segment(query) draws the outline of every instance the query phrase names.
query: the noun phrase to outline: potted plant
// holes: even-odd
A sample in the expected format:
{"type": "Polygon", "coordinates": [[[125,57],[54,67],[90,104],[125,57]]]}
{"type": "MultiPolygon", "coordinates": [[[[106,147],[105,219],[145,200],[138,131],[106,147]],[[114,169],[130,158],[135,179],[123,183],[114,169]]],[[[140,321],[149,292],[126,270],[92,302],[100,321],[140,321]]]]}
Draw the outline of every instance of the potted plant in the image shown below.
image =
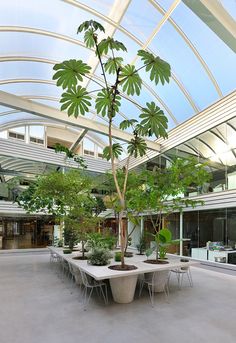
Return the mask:
{"type": "Polygon", "coordinates": [[[154,252],[155,252],[156,258],[154,259],[150,259],[143,262],[147,262],[145,263],[159,264],[167,263],[169,262],[164,260],[166,259],[167,247],[171,244],[177,244],[178,240],[172,240],[172,234],[170,230],[164,228],[154,234],[150,234],[154,237],[155,241],[155,244],[153,248],[149,248],[154,252]]]}
{"type": "Polygon", "coordinates": [[[108,248],[95,246],[95,247],[92,248],[87,255],[88,259],[88,262],[93,265],[100,266],[102,266],[107,265],[112,257],[112,255],[108,248]]]}
{"type": "Polygon", "coordinates": [[[53,79],[57,81],[57,85],[63,88],[63,93],[60,102],[62,103],[61,110],[66,110],[69,116],[85,115],[89,111],[92,104],[92,98],[89,91],[80,84],[86,78],[96,83],[98,87],[97,91],[92,91],[95,96],[95,109],[97,114],[103,116],[108,122],[107,133],[108,131],[109,145],[103,150],[103,155],[107,160],[111,161],[112,170],[117,196],[119,200],[119,221],[121,253],[121,264],[119,269],[125,270],[136,266],[126,266],[124,256],[127,232],[123,220],[126,210],[126,194],[129,171],[129,162],[131,157],[135,158],[144,156],[151,143],[144,138],[153,136],[158,137],[167,137],[167,119],[162,111],[154,102],[146,103],[146,107],[142,107],[133,99],[129,97],[141,95],[142,79],[139,73],[141,69],[147,73],[152,81],[157,85],[159,83],[164,84],[170,80],[171,73],[169,64],[160,58],[147,51],[139,50],[137,54],[141,61],[142,66],[138,68],[131,64],[124,65],[122,57],[116,55],[117,51],[127,52],[125,45],[121,42],[109,37],[99,40],[100,34],[105,32],[104,26],[92,19],[81,24],[78,29],[78,33],[84,32],[84,42],[86,47],[94,50],[102,71],[103,83],[94,78],[90,73],[91,67],[82,61],[74,59],[62,62],[54,66],[55,73],[53,79]],[[126,119],[120,123],[120,130],[131,130],[132,134],[126,139],[127,143],[127,153],[128,157],[125,165],[123,169],[124,177],[124,182],[120,185],[117,175],[116,159],[120,157],[123,152],[122,144],[113,142],[113,124],[121,106],[121,102],[124,97],[137,105],[139,114],[136,119],[126,119]],[[113,77],[113,81],[109,85],[108,78],[113,77]]]}

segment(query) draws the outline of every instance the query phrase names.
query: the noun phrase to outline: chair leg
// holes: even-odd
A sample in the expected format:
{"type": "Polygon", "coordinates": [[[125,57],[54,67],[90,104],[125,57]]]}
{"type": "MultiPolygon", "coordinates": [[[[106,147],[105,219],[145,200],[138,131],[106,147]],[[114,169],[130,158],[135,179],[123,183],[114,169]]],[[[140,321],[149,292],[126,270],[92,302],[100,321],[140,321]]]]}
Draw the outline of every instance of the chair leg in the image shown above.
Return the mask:
{"type": "Polygon", "coordinates": [[[140,280],[140,285],[139,292],[139,296],[140,298],[143,288],[144,284],[144,280],[140,280]]]}
{"type": "Polygon", "coordinates": [[[154,307],[154,290],[152,285],[148,284],[148,288],[150,300],[151,302],[151,306],[154,307]]]}
{"type": "Polygon", "coordinates": [[[191,287],[193,287],[193,282],[191,273],[190,268],[187,273],[188,278],[190,286],[191,287]]]}

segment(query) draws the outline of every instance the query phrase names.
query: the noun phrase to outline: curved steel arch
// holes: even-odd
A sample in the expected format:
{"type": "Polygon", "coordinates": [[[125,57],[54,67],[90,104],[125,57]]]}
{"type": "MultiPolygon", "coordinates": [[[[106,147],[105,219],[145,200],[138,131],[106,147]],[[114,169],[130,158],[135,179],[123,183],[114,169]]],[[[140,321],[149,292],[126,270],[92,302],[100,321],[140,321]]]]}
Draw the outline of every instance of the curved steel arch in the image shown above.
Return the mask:
{"type": "MultiPolygon", "coordinates": [[[[180,35],[192,51],[196,57],[199,61],[209,78],[210,80],[213,84],[217,92],[220,97],[223,97],[223,94],[214,76],[209,67],[197,49],[188,37],[174,20],[170,17],[167,19],[174,28],[180,35]]],[[[166,12],[157,1],[153,0],[148,0],[163,16],[166,12]]]]}
{"type": "MultiPolygon", "coordinates": [[[[173,26],[193,52],[196,57],[199,61],[202,66],[213,84],[219,96],[222,97],[223,95],[219,86],[209,67],[200,54],[197,49],[187,36],[177,24],[170,16],[168,20],[173,26]]],[[[86,5],[79,2],[80,1],[68,0],[61,0],[64,2],[68,4],[82,9],[100,18],[105,21],[111,25],[112,25],[138,43],[139,39],[132,34],[121,25],[118,24],[106,16],[86,5]]],[[[154,0],[148,0],[154,7],[157,10],[163,15],[165,15],[166,11],[154,0]]]]}
{"type": "MultiPolygon", "coordinates": [[[[0,56],[0,62],[7,62],[12,61],[10,62],[19,61],[27,61],[43,63],[48,64],[53,64],[59,63],[58,61],[37,57],[17,56],[0,56]]],[[[153,95],[166,111],[175,124],[178,125],[179,123],[167,105],[147,83],[143,81],[143,84],[146,89],[153,95]]],[[[91,76],[100,81],[104,82],[104,80],[96,75],[92,73],[91,76]]],[[[128,119],[126,116],[121,114],[121,111],[120,113],[124,118],[128,119]]]]}
{"type": "MultiPolygon", "coordinates": [[[[71,37],[59,34],[50,31],[32,28],[27,27],[9,26],[0,26],[0,32],[18,32],[29,33],[48,36],[70,42],[71,43],[79,45],[83,47],[92,51],[96,51],[95,50],[91,48],[87,48],[83,42],[82,41],[71,38],[71,37]]],[[[180,89],[183,94],[190,104],[194,111],[198,112],[198,110],[199,110],[194,101],[184,86],[177,77],[173,71],[172,71],[171,75],[174,81],[180,89]]],[[[142,42],[137,39],[136,38],[137,45],[138,43],[141,47],[144,43],[142,42]]],[[[153,53],[150,49],[146,49],[149,51],[153,53]]]]}
{"type": "MultiPolygon", "coordinates": [[[[61,0],[66,3],[82,9],[100,18],[116,28],[130,38],[139,45],[142,46],[143,42],[141,41],[129,31],[124,28],[123,26],[118,24],[106,16],[88,6],[83,4],[78,1],[70,0],[61,0]]],[[[208,66],[200,54],[184,32],[181,29],[174,21],[173,19],[169,18],[168,19],[175,29],[189,46],[197,58],[213,84],[219,96],[224,97],[220,89],[218,84],[208,66]]],[[[196,112],[199,111],[190,95],[187,91],[183,84],[178,80],[176,76],[172,73],[172,77],[187,99],[196,112]]],[[[155,1],[149,0],[152,5],[162,14],[165,15],[166,11],[157,3],[155,1]]],[[[149,51],[153,53],[150,49],[146,49],[149,51]]]]}
{"type": "MultiPolygon", "coordinates": [[[[38,83],[47,84],[55,86],[56,84],[56,82],[51,80],[35,79],[6,79],[4,80],[0,80],[0,85],[8,84],[21,83],[38,83]]],[[[140,109],[142,106],[140,103],[139,105],[136,101],[135,103],[131,101],[135,107],[136,107],[140,109]]],[[[130,99],[127,95],[123,94],[122,93],[123,97],[127,100],[130,101],[130,99]]],[[[95,75],[92,76],[95,76],[93,77],[102,81],[102,78],[99,77],[95,75]]],[[[129,118],[124,115],[124,116],[127,120],[129,118]]],[[[93,97],[92,94],[91,97],[93,97]]]]}

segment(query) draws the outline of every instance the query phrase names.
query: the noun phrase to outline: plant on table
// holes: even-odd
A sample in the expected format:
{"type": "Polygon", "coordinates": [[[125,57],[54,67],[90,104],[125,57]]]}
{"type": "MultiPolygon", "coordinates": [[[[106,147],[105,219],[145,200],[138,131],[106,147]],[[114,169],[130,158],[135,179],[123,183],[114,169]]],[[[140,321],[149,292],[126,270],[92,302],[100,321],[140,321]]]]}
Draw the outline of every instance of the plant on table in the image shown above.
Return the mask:
{"type": "Polygon", "coordinates": [[[80,115],[84,115],[89,112],[92,105],[92,101],[91,92],[95,97],[95,110],[97,114],[102,116],[108,123],[107,132],[109,140],[108,146],[104,149],[103,154],[104,158],[111,161],[113,176],[120,207],[119,214],[120,239],[122,256],[121,257],[121,268],[125,270],[124,254],[126,239],[126,228],[122,220],[125,215],[126,207],[126,193],[129,170],[129,162],[131,157],[135,158],[145,156],[147,149],[147,141],[143,138],[152,136],[159,137],[167,137],[167,119],[161,109],[153,102],[147,102],[145,107],[140,106],[132,97],[141,95],[142,83],[141,70],[146,72],[155,85],[159,83],[164,84],[169,81],[171,76],[170,65],[159,57],[155,56],[151,53],[143,50],[138,50],[137,55],[141,62],[141,66],[137,68],[134,64],[123,64],[123,58],[115,55],[118,52],[126,53],[127,49],[123,43],[110,37],[104,38],[100,40],[100,35],[105,33],[104,27],[99,23],[93,20],[89,20],[81,24],[78,29],[78,33],[84,32],[84,42],[86,47],[94,50],[102,72],[102,80],[96,77],[91,73],[92,67],[80,60],[72,59],[59,63],[54,66],[55,73],[52,79],[57,80],[57,86],[62,87],[64,91],[60,101],[62,103],[61,110],[66,110],[69,116],[73,116],[77,118],[80,115]],[[123,147],[120,143],[113,141],[113,124],[121,108],[122,99],[130,101],[137,106],[138,115],[131,119],[125,119],[120,124],[120,129],[124,131],[128,129],[132,131],[131,139],[126,136],[127,144],[127,153],[128,157],[124,169],[124,182],[122,186],[119,183],[117,177],[116,160],[122,155],[123,147]],[[97,88],[89,92],[82,84],[86,78],[87,79],[97,84],[97,88]],[[111,83],[107,81],[112,78],[111,83]]]}
{"type": "Polygon", "coordinates": [[[196,187],[200,187],[211,178],[206,169],[206,165],[200,163],[194,158],[182,159],[184,158],[176,158],[171,161],[169,161],[165,168],[158,168],[157,166],[152,170],[143,170],[139,176],[142,185],[134,189],[130,189],[128,196],[129,200],[128,204],[129,208],[134,210],[137,208],[142,209],[146,216],[150,221],[152,225],[153,235],[155,241],[156,261],[158,261],[159,250],[161,249],[162,256],[167,246],[177,241],[172,241],[171,233],[168,227],[165,227],[165,222],[172,213],[176,212],[180,212],[186,207],[193,207],[204,202],[200,200],[195,200],[188,198],[184,198],[180,195],[186,193],[187,189],[194,184],[196,187]]]}
{"type": "Polygon", "coordinates": [[[56,171],[46,175],[39,176],[35,182],[28,187],[17,199],[18,204],[30,213],[41,212],[52,215],[64,222],[65,228],[65,241],[72,249],[75,242],[82,239],[82,245],[84,245],[86,234],[90,231],[95,230],[97,224],[100,219],[94,215],[93,209],[95,205],[95,199],[91,196],[92,182],[90,178],[83,171],[75,170],[70,170],[64,173],[59,171],[56,171]]]}

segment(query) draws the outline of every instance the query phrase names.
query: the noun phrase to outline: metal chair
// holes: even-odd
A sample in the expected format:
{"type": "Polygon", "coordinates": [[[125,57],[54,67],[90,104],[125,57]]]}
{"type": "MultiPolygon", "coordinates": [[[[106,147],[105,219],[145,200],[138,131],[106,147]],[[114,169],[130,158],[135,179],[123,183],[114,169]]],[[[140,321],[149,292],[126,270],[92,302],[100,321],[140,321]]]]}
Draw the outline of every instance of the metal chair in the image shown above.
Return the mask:
{"type": "Polygon", "coordinates": [[[50,254],[50,263],[58,262],[59,260],[59,256],[54,252],[50,249],[49,248],[50,254]]]}
{"type": "Polygon", "coordinates": [[[93,290],[96,289],[97,292],[99,290],[103,298],[106,305],[108,303],[108,299],[107,286],[105,282],[101,281],[97,281],[91,277],[87,275],[84,271],[80,269],[81,279],[82,279],[83,291],[83,302],[84,310],[86,310],[87,306],[89,303],[93,290]],[[104,286],[104,291],[103,289],[104,286]]]}
{"type": "Polygon", "coordinates": [[[82,280],[81,273],[79,269],[80,268],[74,265],[72,264],[74,263],[69,262],[69,268],[71,275],[71,280],[73,284],[73,280],[81,289],[82,287],[82,280]]]}
{"type": "MultiPolygon", "coordinates": [[[[171,270],[171,273],[173,273],[176,275],[178,282],[178,286],[180,290],[182,287],[184,275],[186,275],[188,279],[190,287],[193,287],[193,281],[191,273],[190,266],[185,266],[187,267],[181,267],[171,270]]],[[[170,282],[170,278],[169,276],[169,280],[170,282]]]]}
{"type": "MultiPolygon", "coordinates": [[[[144,286],[145,285],[147,285],[149,293],[151,304],[153,308],[154,306],[154,299],[155,287],[157,286],[158,274],[159,272],[152,272],[154,273],[150,273],[144,274],[144,278],[141,280],[140,281],[140,286],[139,295],[140,297],[144,286]]],[[[159,283],[158,288],[161,290],[157,292],[164,292],[167,301],[168,303],[169,295],[169,291],[168,284],[169,274],[167,274],[167,277],[162,280],[160,280],[160,285],[159,283]]]]}

